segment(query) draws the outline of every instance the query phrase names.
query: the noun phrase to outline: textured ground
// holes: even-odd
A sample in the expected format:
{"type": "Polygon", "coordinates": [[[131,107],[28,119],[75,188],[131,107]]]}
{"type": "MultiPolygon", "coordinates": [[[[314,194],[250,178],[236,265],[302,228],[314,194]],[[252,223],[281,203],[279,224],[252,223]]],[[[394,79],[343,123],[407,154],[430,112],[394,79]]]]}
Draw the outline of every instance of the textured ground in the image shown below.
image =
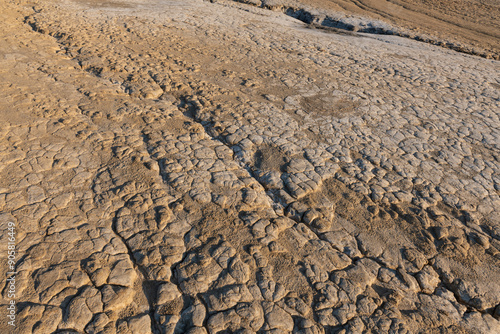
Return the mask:
{"type": "MultiPolygon", "coordinates": [[[[2,40],[0,47],[0,188],[1,252],[6,255],[7,221],[16,222],[18,259],[16,281],[17,327],[12,330],[2,312],[1,333],[500,333],[500,63],[401,37],[319,29],[279,12],[228,1],[91,1],[75,0],[33,2],[17,0],[1,0],[0,21],[2,40]]],[[[5,273],[7,256],[0,258],[5,273]]]]}
{"type": "Polygon", "coordinates": [[[333,24],[344,23],[351,29],[359,29],[365,27],[366,20],[356,19],[359,15],[380,21],[378,27],[387,32],[427,41],[439,45],[489,58],[500,59],[500,2],[493,0],[237,0],[239,1],[281,10],[288,7],[303,9],[317,18],[316,23],[329,25],[333,24]]]}

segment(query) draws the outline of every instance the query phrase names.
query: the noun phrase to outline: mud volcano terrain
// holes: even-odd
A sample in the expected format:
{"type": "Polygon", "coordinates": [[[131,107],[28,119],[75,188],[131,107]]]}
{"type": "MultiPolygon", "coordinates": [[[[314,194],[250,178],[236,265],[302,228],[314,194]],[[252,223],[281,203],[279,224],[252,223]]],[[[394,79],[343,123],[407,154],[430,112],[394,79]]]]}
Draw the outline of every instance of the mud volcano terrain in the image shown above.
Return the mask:
{"type": "Polygon", "coordinates": [[[352,30],[369,30],[381,33],[408,37],[460,51],[474,54],[489,58],[500,59],[500,2],[493,0],[238,0],[241,2],[248,3],[261,7],[280,10],[314,23],[327,26],[338,26],[352,30]]]}
{"type": "MultiPolygon", "coordinates": [[[[374,30],[346,30],[304,22],[296,11],[230,1],[52,0],[2,0],[0,15],[0,241],[2,274],[10,271],[7,254],[10,226],[15,225],[15,298],[9,297],[9,282],[3,280],[0,333],[131,333],[247,334],[254,333],[500,333],[500,62],[374,30]],[[16,307],[15,328],[8,323],[7,307],[14,300],[16,307]]],[[[378,27],[381,23],[369,18],[357,18],[360,27],[378,27]]]]}

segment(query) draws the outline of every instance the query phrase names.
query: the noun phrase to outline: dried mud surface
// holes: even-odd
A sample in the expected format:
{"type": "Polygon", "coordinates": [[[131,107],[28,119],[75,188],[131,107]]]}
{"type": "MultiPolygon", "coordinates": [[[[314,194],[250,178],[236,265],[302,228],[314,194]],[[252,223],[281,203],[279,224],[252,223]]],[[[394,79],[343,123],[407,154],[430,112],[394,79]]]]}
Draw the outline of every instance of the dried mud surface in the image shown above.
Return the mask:
{"type": "Polygon", "coordinates": [[[465,52],[470,52],[487,57],[493,57],[498,60],[500,55],[500,27],[498,18],[500,17],[500,3],[494,0],[392,0],[388,1],[384,0],[299,0],[303,5],[330,10],[339,10],[351,14],[353,13],[382,20],[397,26],[407,28],[411,35],[418,36],[424,34],[431,36],[431,40],[437,44],[449,47],[453,45],[465,52]]]}
{"type": "MultiPolygon", "coordinates": [[[[3,0],[0,12],[0,240],[0,252],[7,254],[8,221],[16,223],[16,289],[17,317],[15,330],[1,313],[0,333],[276,333],[500,333],[500,62],[396,36],[338,29],[312,29],[297,10],[276,11],[231,1],[88,0],[43,1],[3,0]]],[[[1,308],[5,311],[8,301],[5,283],[1,308]]],[[[7,257],[0,257],[1,272],[7,272],[7,257]]],[[[360,21],[361,26],[376,28],[371,21],[360,21]]]]}

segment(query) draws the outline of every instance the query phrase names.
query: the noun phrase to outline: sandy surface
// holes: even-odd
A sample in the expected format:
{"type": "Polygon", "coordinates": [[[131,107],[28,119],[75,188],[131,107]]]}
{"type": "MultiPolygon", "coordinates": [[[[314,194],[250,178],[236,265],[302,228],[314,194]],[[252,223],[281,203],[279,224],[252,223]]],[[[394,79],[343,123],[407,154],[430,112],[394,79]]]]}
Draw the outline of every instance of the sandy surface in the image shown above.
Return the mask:
{"type": "MultiPolygon", "coordinates": [[[[231,1],[56,0],[39,2],[3,0],[0,12],[0,244],[2,273],[15,272],[15,284],[3,281],[0,332],[5,333],[392,333],[500,333],[500,62],[393,35],[318,28],[283,13],[231,1]],[[6,309],[15,301],[15,327],[9,324],[6,309]],[[9,238],[16,248],[14,263],[8,264],[9,238]]],[[[336,17],[365,29],[392,29],[389,23],[336,13],[336,17]]]]}

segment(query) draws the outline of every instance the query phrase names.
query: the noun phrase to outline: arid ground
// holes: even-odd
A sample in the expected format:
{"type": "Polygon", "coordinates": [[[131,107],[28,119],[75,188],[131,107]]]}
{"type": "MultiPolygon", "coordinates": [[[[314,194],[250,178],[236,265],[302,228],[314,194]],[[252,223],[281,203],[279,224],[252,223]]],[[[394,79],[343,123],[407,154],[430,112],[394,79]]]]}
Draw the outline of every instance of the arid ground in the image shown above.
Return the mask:
{"type": "MultiPolygon", "coordinates": [[[[403,30],[394,29],[405,36],[414,38],[419,37],[435,44],[456,49],[460,51],[472,53],[489,58],[500,59],[500,2],[493,0],[290,0],[286,1],[272,0],[262,0],[262,3],[286,3],[298,8],[309,8],[316,12],[319,10],[334,17],[346,17],[359,15],[386,22],[403,30]]],[[[242,0],[254,2],[254,0],[242,0]]]]}
{"type": "Polygon", "coordinates": [[[500,78],[498,4],[494,1],[308,1],[150,0],[0,0],[0,266],[3,272],[0,333],[130,333],[221,333],[308,333],[500,333],[500,78]]]}

